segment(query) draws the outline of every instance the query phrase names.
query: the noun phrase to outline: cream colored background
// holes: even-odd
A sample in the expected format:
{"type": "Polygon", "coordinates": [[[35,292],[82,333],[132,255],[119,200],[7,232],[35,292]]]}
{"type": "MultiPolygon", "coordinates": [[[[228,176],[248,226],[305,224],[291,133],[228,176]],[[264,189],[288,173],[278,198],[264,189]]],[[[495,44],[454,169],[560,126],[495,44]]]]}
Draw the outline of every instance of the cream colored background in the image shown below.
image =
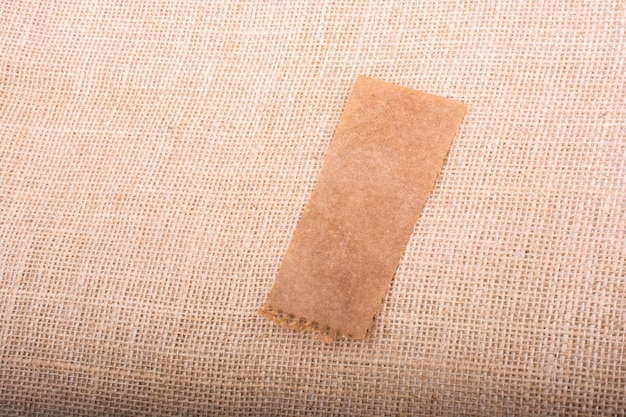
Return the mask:
{"type": "Polygon", "coordinates": [[[624,414],[626,407],[626,5],[622,2],[305,2],[71,2],[2,2],[0,16],[0,409],[3,415],[172,414],[259,415],[363,415],[432,414],[441,415],[624,414]],[[320,168],[343,105],[358,73],[467,102],[469,109],[371,333],[366,341],[320,344],[311,335],[286,331],[257,316],[320,168]]]}

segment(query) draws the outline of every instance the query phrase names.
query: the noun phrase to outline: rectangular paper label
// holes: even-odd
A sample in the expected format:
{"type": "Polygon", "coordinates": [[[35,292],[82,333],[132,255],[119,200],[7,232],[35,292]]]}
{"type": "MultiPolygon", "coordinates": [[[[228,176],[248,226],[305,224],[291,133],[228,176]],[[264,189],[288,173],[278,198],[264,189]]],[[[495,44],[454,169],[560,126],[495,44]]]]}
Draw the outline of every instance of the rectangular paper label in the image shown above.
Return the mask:
{"type": "Polygon", "coordinates": [[[365,77],[359,76],[349,98],[328,150],[319,177],[283,259],[266,305],[259,313],[287,327],[302,329],[313,328],[330,337],[342,335],[357,339],[365,336],[389,286],[430,192],[433,187],[458,127],[466,111],[466,104],[365,77]]]}

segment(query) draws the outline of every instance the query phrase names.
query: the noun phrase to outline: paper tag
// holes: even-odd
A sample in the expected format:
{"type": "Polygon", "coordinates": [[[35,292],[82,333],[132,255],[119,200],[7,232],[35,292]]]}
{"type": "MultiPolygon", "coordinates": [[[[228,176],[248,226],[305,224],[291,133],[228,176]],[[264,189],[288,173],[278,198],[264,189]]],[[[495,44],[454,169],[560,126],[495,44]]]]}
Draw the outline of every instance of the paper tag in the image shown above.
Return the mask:
{"type": "Polygon", "coordinates": [[[466,104],[359,75],[349,98],[328,150],[317,182],[284,257],[266,304],[260,311],[261,315],[289,328],[316,330],[328,338],[344,336],[356,339],[364,338],[389,286],[430,192],[433,187],[458,127],[466,111],[466,104]]]}

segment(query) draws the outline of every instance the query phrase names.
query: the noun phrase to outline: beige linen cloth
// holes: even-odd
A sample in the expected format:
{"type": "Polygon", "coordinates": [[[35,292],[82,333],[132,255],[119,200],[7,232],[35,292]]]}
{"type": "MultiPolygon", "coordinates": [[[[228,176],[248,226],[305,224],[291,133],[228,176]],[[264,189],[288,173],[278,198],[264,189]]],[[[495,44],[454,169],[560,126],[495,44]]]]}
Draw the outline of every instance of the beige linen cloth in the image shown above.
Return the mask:
{"type": "Polygon", "coordinates": [[[393,415],[416,414],[449,415],[623,415],[626,411],[626,11],[625,2],[475,2],[357,1],[70,2],[2,2],[0,6],[0,415],[393,415]],[[468,110],[369,335],[363,341],[320,344],[311,334],[285,330],[256,315],[273,283],[280,262],[319,173],[325,153],[357,73],[468,103],[468,110]]]}

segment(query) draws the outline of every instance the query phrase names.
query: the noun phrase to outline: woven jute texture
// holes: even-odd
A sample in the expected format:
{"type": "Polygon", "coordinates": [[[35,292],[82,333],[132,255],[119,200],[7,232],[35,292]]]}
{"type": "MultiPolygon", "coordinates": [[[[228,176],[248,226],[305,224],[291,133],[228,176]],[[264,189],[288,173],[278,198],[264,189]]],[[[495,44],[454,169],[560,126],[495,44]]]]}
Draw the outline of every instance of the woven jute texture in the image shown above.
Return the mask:
{"type": "Polygon", "coordinates": [[[626,402],[626,6],[623,1],[573,2],[286,1],[70,2],[3,1],[0,9],[0,415],[356,415],[625,415],[626,402]],[[316,180],[335,127],[358,73],[468,103],[469,108],[369,335],[362,341],[317,342],[313,335],[283,329],[256,315],[270,290],[281,259],[316,180]]]}

